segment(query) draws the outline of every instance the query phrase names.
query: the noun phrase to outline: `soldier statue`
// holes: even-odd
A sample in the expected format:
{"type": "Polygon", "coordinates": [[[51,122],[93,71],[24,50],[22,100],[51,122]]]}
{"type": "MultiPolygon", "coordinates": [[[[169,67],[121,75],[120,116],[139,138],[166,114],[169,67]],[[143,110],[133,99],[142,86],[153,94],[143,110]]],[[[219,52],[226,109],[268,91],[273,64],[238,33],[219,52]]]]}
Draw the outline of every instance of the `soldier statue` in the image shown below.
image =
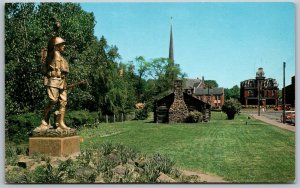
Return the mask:
{"type": "Polygon", "coordinates": [[[39,127],[36,128],[35,131],[44,131],[48,129],[52,128],[50,121],[50,113],[53,107],[59,102],[59,109],[56,113],[56,123],[57,129],[70,130],[70,128],[64,123],[64,119],[66,110],[67,100],[67,88],[66,77],[69,72],[69,65],[67,61],[63,57],[60,53],[64,52],[65,46],[65,40],[58,36],[54,36],[49,40],[45,61],[43,64],[44,84],[46,88],[49,101],[45,107],[42,121],[39,127]]]}

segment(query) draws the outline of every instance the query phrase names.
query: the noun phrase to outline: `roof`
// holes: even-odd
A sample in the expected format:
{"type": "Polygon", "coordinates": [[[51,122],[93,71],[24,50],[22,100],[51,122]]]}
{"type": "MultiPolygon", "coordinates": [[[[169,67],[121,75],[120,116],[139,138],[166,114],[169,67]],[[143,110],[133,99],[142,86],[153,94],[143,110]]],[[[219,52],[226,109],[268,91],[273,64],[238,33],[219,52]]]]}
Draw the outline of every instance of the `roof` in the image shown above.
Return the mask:
{"type": "MultiPolygon", "coordinates": [[[[203,105],[207,108],[209,108],[211,106],[210,104],[203,101],[199,99],[185,93],[183,93],[183,98],[187,106],[192,105],[190,104],[197,105],[203,106],[203,105]]],[[[161,98],[154,103],[156,103],[155,105],[159,106],[164,105],[168,107],[168,108],[173,104],[174,98],[174,93],[170,93],[172,94],[166,95],[167,96],[161,98]]]]}
{"type": "Polygon", "coordinates": [[[192,89],[196,87],[198,87],[199,84],[203,82],[202,81],[201,79],[187,79],[184,84],[184,87],[182,88],[187,89],[192,89]]]}
{"type": "Polygon", "coordinates": [[[219,87],[217,88],[212,88],[210,89],[206,88],[204,89],[200,88],[196,88],[195,91],[194,95],[196,96],[207,95],[222,95],[224,93],[224,89],[223,87],[219,87]]]}

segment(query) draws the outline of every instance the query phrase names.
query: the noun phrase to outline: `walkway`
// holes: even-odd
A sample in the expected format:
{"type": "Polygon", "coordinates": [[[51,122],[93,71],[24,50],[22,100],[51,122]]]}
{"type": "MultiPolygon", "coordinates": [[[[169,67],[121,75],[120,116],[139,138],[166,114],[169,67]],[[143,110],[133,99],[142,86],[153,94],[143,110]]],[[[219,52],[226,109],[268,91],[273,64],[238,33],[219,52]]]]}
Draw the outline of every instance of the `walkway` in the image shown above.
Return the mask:
{"type": "Polygon", "coordinates": [[[281,128],[284,129],[294,132],[295,132],[296,128],[295,126],[290,125],[281,123],[273,119],[268,118],[264,116],[263,115],[259,116],[256,114],[248,114],[252,117],[256,119],[267,123],[281,128]]]}

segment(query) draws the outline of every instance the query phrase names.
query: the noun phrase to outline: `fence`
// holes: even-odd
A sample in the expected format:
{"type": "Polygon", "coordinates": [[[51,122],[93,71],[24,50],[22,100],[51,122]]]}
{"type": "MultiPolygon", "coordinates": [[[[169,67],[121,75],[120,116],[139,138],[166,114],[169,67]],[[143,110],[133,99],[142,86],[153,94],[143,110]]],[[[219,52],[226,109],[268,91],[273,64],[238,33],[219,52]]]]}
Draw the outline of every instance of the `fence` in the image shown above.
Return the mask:
{"type": "Polygon", "coordinates": [[[102,115],[102,117],[100,117],[98,121],[100,122],[109,123],[121,122],[128,121],[134,119],[135,115],[135,113],[131,113],[127,114],[121,113],[122,114],[106,115],[102,115]]]}

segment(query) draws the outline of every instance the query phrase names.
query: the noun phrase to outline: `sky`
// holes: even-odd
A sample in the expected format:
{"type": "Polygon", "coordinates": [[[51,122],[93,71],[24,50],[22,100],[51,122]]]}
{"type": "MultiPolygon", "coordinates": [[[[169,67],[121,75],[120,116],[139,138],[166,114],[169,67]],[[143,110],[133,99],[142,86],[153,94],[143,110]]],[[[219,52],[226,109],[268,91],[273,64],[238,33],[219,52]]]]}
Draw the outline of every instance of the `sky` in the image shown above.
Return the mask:
{"type": "Polygon", "coordinates": [[[174,55],[175,63],[180,65],[181,70],[187,74],[188,78],[202,78],[203,75],[206,80],[216,80],[220,87],[230,88],[247,79],[254,79],[256,71],[260,67],[264,68],[266,78],[273,78],[277,80],[281,89],[283,85],[283,62],[286,62],[286,85],[291,84],[291,77],[295,75],[295,7],[293,3],[263,2],[253,2],[249,3],[243,2],[236,3],[230,2],[191,2],[187,3],[181,2],[137,3],[133,2],[109,3],[81,3],[82,8],[88,12],[93,12],[96,20],[94,34],[99,38],[104,35],[109,45],[117,45],[123,64],[133,60],[138,56],[143,56],[147,60],[163,57],[167,58],[169,52],[170,28],[172,23],[173,33],[174,55]]]}

